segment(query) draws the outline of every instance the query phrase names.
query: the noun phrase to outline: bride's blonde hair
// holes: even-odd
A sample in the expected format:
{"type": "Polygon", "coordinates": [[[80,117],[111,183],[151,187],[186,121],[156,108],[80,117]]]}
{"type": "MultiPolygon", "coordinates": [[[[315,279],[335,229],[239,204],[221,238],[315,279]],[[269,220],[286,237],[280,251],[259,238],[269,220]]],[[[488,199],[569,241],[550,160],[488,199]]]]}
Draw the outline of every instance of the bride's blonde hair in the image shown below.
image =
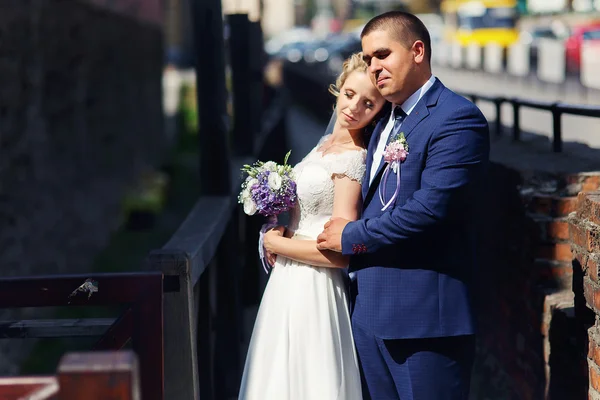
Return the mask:
{"type": "Polygon", "coordinates": [[[337,97],[340,93],[340,89],[344,84],[348,76],[353,72],[357,71],[362,72],[366,72],[368,67],[367,63],[362,59],[363,53],[361,52],[352,54],[348,59],[346,59],[343,64],[342,71],[336,80],[335,84],[331,84],[328,91],[337,97]]]}

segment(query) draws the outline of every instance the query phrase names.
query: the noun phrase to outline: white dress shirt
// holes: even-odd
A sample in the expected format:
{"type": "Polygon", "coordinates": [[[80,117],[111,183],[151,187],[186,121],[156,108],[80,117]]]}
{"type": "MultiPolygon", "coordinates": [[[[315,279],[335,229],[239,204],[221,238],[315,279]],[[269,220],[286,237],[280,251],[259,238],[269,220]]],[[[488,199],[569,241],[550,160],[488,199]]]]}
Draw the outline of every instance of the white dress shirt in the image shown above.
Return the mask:
{"type": "MultiPolygon", "coordinates": [[[[382,158],[384,150],[390,134],[394,127],[395,120],[393,111],[385,127],[381,133],[379,139],[376,149],[371,160],[372,164],[370,172],[370,177],[369,184],[371,184],[379,168],[382,158]]],[[[419,101],[423,96],[433,85],[436,78],[432,75],[426,83],[418,90],[409,97],[401,106],[402,110],[406,113],[407,117],[411,113],[419,101]]],[[[392,104],[392,111],[398,105],[392,104]]]]}

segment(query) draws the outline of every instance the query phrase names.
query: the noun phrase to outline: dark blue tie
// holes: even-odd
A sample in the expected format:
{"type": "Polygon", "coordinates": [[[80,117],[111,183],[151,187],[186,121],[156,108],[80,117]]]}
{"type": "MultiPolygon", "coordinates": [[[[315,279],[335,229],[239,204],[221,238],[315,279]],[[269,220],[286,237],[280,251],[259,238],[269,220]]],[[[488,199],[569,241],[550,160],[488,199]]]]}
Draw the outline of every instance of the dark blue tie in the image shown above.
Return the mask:
{"type": "Polygon", "coordinates": [[[388,143],[399,133],[401,124],[407,116],[407,115],[400,106],[396,106],[393,111],[394,121],[395,119],[393,128],[388,137],[387,143],[388,143]]]}

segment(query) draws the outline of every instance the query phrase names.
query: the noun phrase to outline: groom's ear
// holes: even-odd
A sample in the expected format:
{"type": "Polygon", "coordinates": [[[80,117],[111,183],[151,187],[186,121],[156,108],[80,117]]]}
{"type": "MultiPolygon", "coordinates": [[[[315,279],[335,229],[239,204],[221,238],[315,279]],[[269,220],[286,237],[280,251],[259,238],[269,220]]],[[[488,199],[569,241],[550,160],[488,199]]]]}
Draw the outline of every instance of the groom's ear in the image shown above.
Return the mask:
{"type": "Polygon", "coordinates": [[[326,129],[325,133],[328,134],[332,133],[336,120],[336,108],[334,108],[334,109],[329,122],[326,129]]]}

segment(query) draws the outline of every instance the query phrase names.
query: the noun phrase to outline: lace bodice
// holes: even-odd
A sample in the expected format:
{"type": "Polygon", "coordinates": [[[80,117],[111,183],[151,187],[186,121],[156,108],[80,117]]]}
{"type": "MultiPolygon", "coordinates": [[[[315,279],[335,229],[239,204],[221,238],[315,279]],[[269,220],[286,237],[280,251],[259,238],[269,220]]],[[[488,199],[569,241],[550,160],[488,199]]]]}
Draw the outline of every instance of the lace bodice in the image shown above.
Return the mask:
{"type": "Polygon", "coordinates": [[[334,185],[333,179],[336,175],[345,176],[360,183],[365,173],[366,150],[357,150],[334,153],[323,154],[316,149],[330,136],[326,134],[304,159],[294,167],[294,175],[297,183],[298,205],[291,211],[289,228],[299,235],[315,238],[322,232],[324,223],[333,215],[334,185]]]}

